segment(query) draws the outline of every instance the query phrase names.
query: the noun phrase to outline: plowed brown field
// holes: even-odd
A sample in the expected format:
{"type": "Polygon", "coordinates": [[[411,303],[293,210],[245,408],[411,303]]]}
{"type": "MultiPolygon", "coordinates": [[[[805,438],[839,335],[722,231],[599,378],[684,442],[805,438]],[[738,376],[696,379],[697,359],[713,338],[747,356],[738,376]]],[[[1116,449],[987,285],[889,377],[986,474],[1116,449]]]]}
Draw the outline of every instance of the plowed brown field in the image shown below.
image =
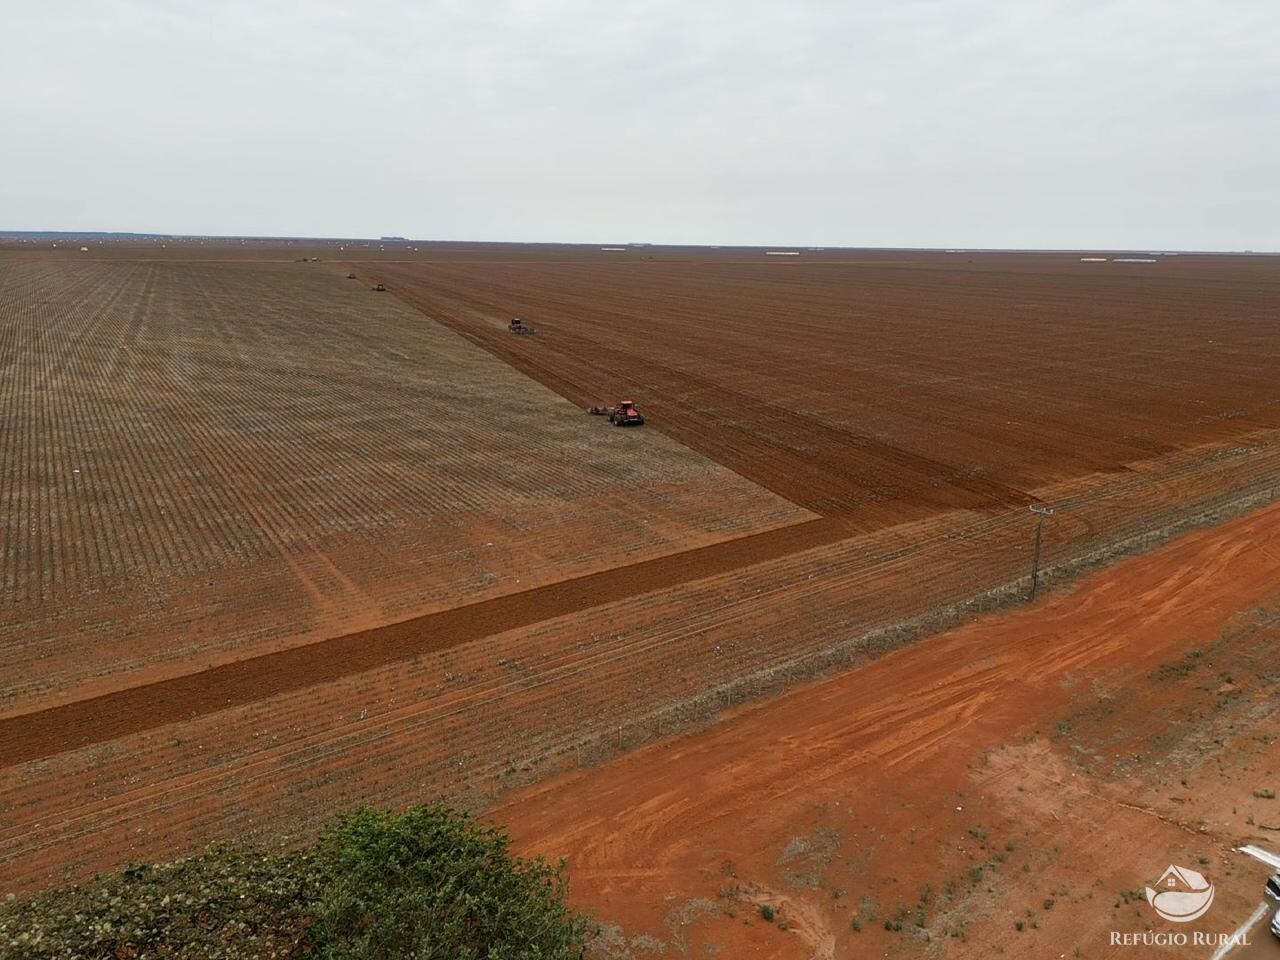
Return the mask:
{"type": "Polygon", "coordinates": [[[4,606],[0,614],[0,712],[13,713],[271,649],[438,611],[807,519],[806,514],[655,432],[638,457],[636,436],[623,432],[585,431],[573,407],[404,305],[310,264],[0,264],[0,365],[4,378],[4,606]]]}
{"type": "Polygon", "coordinates": [[[305,248],[341,263],[294,263],[295,248],[187,245],[175,250],[120,243],[92,253],[0,253],[4,603],[0,616],[0,861],[14,890],[136,858],[169,856],[218,836],[297,837],[353,802],[404,803],[445,794],[481,804],[511,786],[642,742],[828,667],[862,663],[909,637],[1026,590],[1036,500],[1059,508],[1044,529],[1043,559],[1051,577],[1274,498],[1280,469],[1280,353],[1276,352],[1280,273],[1271,261],[1202,257],[1096,271],[1070,257],[828,253],[785,263],[750,251],[628,251],[635,263],[576,248],[366,248],[356,260],[331,244],[305,248]],[[617,430],[579,408],[632,392],[651,420],[643,430],[617,430]],[[537,328],[535,337],[511,337],[504,327],[517,314],[537,328]]]}
{"type": "Polygon", "coordinates": [[[947,508],[1025,503],[1036,487],[1089,472],[1120,470],[1130,462],[1279,421],[1274,359],[1279,263],[1252,282],[1217,284],[1165,274],[1101,274],[950,269],[941,258],[916,268],[817,263],[667,262],[552,263],[379,265],[374,271],[429,314],[466,332],[515,365],[583,404],[621,391],[642,397],[664,430],[812,511],[847,515],[872,526],[947,508]],[[525,318],[546,336],[513,341],[500,326],[510,314],[525,318]]]}

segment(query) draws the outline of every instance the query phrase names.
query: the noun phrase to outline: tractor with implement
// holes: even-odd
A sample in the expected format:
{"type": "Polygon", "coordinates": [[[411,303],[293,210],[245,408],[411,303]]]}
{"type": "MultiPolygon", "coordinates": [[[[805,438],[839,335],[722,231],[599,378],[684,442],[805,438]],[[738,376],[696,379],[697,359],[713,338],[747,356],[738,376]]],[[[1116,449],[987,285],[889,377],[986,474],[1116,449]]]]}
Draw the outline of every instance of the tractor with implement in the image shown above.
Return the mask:
{"type": "Polygon", "coordinates": [[[520,318],[512,318],[509,324],[509,332],[519,335],[532,335],[534,332],[533,328],[524,323],[520,318]]]}
{"type": "Polygon", "coordinates": [[[610,409],[608,414],[610,422],[617,426],[639,426],[645,424],[645,419],[632,400],[621,400],[616,406],[610,409]]]}

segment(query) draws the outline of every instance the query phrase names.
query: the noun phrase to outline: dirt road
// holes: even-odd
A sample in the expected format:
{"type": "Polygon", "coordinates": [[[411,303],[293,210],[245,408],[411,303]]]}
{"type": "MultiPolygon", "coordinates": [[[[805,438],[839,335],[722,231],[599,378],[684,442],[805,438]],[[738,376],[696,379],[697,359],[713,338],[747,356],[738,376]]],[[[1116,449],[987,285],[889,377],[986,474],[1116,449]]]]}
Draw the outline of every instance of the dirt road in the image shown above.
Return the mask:
{"type": "MultiPolygon", "coordinates": [[[[1229,847],[1249,832],[1245,811],[1258,803],[1238,774],[1280,758],[1274,746],[1217,756],[1225,765],[1198,799],[1168,802],[1158,757],[1172,765],[1171,747],[1123,770],[1106,770],[1169,692],[1160,668],[1171,661],[1176,675],[1188,654],[1243,630],[1223,657],[1248,658],[1280,636],[1280,506],[1211,529],[1192,533],[1147,556],[1125,562],[1031,608],[986,618],[887,656],[859,670],[731,715],[710,730],[651,746],[597,769],[583,770],[524,791],[490,812],[494,820],[511,823],[523,850],[567,857],[576,900],[616,927],[617,956],[643,956],[647,938],[687,948],[691,957],[713,947],[723,956],[848,957],[945,949],[957,955],[987,956],[998,945],[1014,955],[1134,956],[1107,947],[1109,930],[1161,923],[1138,898],[1116,896],[1154,880],[1168,862],[1204,857],[1219,892],[1206,928],[1232,930],[1257,905],[1256,871],[1233,868],[1229,847]],[[1110,742],[1101,748],[1071,740],[1074,721],[1084,730],[1098,704],[1106,704],[1110,742]],[[759,904],[770,904],[787,930],[761,920],[759,904]]],[[[1276,728],[1274,679],[1227,680],[1243,691],[1220,710],[1248,706],[1252,734],[1276,728]]]]}

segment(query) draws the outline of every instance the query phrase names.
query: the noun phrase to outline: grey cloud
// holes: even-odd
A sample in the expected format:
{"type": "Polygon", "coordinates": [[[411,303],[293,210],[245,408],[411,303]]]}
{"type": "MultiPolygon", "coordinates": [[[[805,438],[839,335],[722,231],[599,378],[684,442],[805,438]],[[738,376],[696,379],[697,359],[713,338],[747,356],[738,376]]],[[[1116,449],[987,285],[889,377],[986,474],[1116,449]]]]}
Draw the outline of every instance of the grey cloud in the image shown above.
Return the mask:
{"type": "Polygon", "coordinates": [[[1280,147],[1280,11],[1274,0],[1209,0],[794,2],[515,2],[221,3],[65,0],[57,5],[12,4],[0,42],[0,120],[8,141],[0,156],[0,228],[130,229],[183,232],[366,235],[394,232],[426,238],[889,245],[1280,248],[1280,192],[1273,183],[1280,147]]]}

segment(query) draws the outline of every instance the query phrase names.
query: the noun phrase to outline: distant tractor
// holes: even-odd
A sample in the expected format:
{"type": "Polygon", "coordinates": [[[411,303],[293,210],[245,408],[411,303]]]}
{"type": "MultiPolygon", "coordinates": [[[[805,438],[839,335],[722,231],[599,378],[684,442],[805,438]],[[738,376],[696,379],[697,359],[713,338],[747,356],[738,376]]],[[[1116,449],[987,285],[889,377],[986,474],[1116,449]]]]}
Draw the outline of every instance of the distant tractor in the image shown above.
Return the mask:
{"type": "Polygon", "coordinates": [[[616,426],[638,426],[645,424],[645,418],[636,407],[633,400],[622,400],[609,411],[609,420],[616,426]]]}
{"type": "Polygon", "coordinates": [[[372,287],[373,291],[378,292],[386,292],[386,287],[383,282],[378,282],[372,287]]]}
{"type": "Polygon", "coordinates": [[[356,274],[353,272],[349,272],[347,276],[348,280],[358,279],[356,274]]]}
{"type": "Polygon", "coordinates": [[[509,324],[509,332],[519,335],[531,335],[535,332],[531,327],[526,324],[519,318],[512,318],[509,324]]]}

